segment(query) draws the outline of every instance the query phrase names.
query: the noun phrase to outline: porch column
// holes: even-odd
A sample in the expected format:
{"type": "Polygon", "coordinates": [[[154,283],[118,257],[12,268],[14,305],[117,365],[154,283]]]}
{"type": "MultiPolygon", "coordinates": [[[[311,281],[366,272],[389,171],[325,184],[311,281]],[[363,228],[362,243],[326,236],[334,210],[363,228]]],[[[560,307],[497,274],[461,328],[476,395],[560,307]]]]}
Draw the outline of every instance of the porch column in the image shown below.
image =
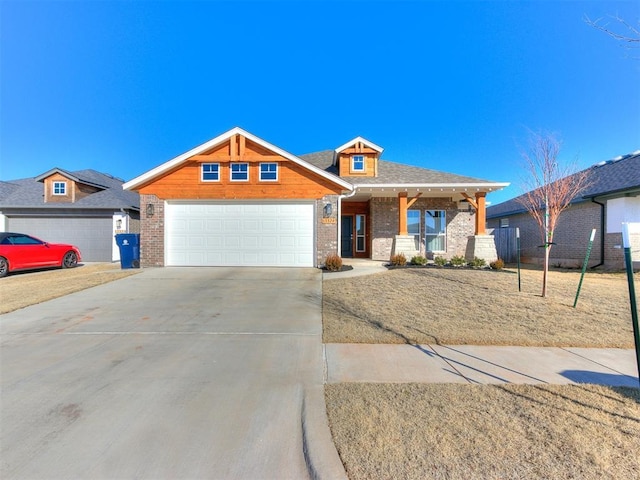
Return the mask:
{"type": "Polygon", "coordinates": [[[408,198],[407,192],[400,192],[398,195],[398,202],[399,210],[398,208],[399,222],[399,228],[398,235],[404,236],[408,236],[407,220],[408,198]]]}
{"type": "Polygon", "coordinates": [[[485,235],[486,233],[485,227],[486,221],[486,192],[478,192],[475,194],[476,200],[476,208],[475,231],[475,235],[485,235]]]}

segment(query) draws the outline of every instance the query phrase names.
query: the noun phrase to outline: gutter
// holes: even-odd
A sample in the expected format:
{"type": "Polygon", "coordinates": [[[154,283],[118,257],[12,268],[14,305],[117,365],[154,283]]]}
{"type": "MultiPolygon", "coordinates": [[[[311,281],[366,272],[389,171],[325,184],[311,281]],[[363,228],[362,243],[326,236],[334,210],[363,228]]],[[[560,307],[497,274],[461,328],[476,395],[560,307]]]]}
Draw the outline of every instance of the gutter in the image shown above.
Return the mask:
{"type": "Polygon", "coordinates": [[[592,267],[590,268],[593,269],[603,265],[605,260],[605,239],[606,213],[605,204],[595,200],[595,197],[591,197],[591,201],[601,207],[600,232],[600,262],[592,267]]]}

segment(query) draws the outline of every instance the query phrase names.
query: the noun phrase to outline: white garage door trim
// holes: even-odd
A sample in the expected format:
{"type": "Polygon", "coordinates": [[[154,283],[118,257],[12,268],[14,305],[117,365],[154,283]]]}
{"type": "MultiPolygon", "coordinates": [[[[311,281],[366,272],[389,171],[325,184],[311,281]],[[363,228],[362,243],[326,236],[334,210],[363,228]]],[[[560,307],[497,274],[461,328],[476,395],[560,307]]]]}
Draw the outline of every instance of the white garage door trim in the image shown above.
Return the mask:
{"type": "Polygon", "coordinates": [[[165,266],[250,266],[313,267],[315,256],[315,202],[219,201],[172,201],[165,204],[165,266]]]}

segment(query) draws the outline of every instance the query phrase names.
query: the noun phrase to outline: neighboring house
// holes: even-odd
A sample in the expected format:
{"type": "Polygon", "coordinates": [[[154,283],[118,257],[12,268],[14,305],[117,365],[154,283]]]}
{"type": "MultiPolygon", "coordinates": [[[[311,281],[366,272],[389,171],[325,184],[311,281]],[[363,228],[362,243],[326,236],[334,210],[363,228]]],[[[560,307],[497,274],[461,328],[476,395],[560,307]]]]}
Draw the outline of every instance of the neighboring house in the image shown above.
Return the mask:
{"type": "Polygon", "coordinates": [[[110,261],[119,260],[119,251],[113,238],[116,233],[139,233],[139,195],[134,192],[123,191],[123,180],[92,170],[84,170],[71,172],[55,168],[36,177],[9,181],[0,181],[0,231],[13,231],[29,234],[53,243],[70,243],[79,247],[83,261],[110,261]]]}
{"type": "MultiPolygon", "coordinates": [[[[630,154],[596,164],[588,169],[591,185],[571,202],[570,206],[561,215],[554,233],[554,243],[550,252],[551,265],[561,265],[567,267],[578,267],[583,263],[592,229],[597,229],[590,258],[590,267],[601,266],[614,269],[624,268],[624,253],[622,247],[622,223],[629,223],[633,245],[634,261],[640,261],[640,150],[630,154]]],[[[532,263],[541,263],[543,258],[543,236],[532,217],[519,202],[517,198],[487,208],[488,228],[520,228],[522,261],[532,263]]]]}
{"type": "Polygon", "coordinates": [[[451,256],[455,255],[480,256],[488,260],[495,256],[493,237],[485,234],[485,195],[508,185],[425,169],[381,160],[382,148],[360,137],[354,139],[333,150],[298,156],[289,153],[239,128],[235,128],[125,183],[124,188],[141,194],[141,262],[143,266],[213,266],[224,265],[247,266],[322,266],[328,254],[337,253],[342,256],[388,260],[394,252],[403,252],[409,259],[414,254],[451,256]]]}

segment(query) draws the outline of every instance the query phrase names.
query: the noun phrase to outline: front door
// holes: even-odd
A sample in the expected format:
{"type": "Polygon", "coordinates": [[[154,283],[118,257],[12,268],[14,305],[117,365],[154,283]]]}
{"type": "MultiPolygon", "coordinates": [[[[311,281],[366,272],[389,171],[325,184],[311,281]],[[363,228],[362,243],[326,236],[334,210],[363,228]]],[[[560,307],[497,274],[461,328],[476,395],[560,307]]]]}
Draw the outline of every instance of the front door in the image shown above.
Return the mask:
{"type": "Polygon", "coordinates": [[[343,215],[341,218],[341,257],[348,258],[353,257],[353,227],[354,217],[350,215],[343,215]]]}

